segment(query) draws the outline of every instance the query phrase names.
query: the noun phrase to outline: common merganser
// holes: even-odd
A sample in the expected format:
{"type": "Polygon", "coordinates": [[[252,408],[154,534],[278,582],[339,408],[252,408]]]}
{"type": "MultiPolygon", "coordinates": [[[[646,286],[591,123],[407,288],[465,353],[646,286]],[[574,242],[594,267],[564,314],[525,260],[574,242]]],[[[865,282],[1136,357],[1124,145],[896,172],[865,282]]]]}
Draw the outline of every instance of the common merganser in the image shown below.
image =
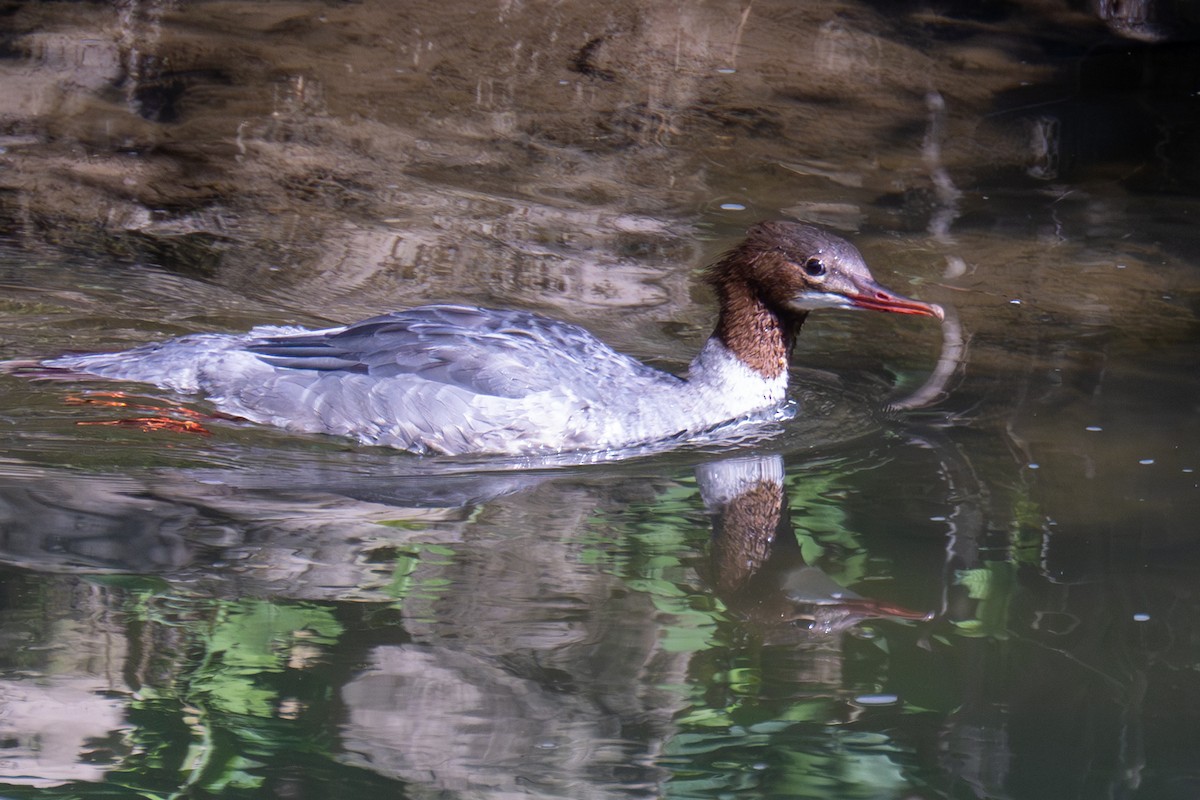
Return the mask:
{"type": "Polygon", "coordinates": [[[262,325],[242,334],[195,334],[122,352],[66,356],[41,362],[49,370],[154,384],[176,392],[202,394],[222,413],[295,431],[334,434],[417,453],[514,455],[617,450],[660,442],[684,442],[731,423],[759,418],[785,405],[790,354],[808,311],[823,308],[866,309],[944,318],[941,307],[893,294],[875,282],[856,247],[819,228],[788,221],[770,221],[753,226],[745,239],[709,269],[705,278],[716,292],[720,310],[715,330],[682,377],[661,371],[615,351],[578,326],[523,311],[493,310],[459,305],[430,305],[378,316],[350,325],[320,330],[262,325]]]}

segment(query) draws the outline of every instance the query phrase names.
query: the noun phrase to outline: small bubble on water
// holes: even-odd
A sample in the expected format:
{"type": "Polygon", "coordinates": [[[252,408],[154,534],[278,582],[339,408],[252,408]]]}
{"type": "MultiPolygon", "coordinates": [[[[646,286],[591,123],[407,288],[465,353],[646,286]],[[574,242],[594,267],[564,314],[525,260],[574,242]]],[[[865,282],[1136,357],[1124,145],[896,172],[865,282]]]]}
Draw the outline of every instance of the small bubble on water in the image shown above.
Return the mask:
{"type": "Polygon", "coordinates": [[[1137,462],[1141,465],[1151,465],[1155,463],[1155,459],[1151,458],[1145,458],[1147,459],[1142,459],[1137,462]]]}
{"type": "Polygon", "coordinates": [[[947,520],[947,517],[940,515],[930,516],[930,521],[939,522],[943,522],[947,520]]]}
{"type": "Polygon", "coordinates": [[[737,72],[736,68],[727,67],[717,68],[716,72],[723,74],[734,74],[737,72]]]}
{"type": "Polygon", "coordinates": [[[1010,304],[1017,305],[1021,305],[1022,301],[1018,298],[1014,298],[1009,301],[1010,304]]]}
{"type": "Polygon", "coordinates": [[[893,705],[899,702],[898,696],[894,694],[877,693],[879,694],[868,694],[860,695],[854,698],[854,702],[860,705],[873,706],[878,706],[893,705]]]}
{"type": "Polygon", "coordinates": [[[1036,462],[1031,462],[1026,466],[1030,469],[1034,469],[1035,470],[1040,468],[1040,464],[1036,462]]]}
{"type": "Polygon", "coordinates": [[[743,211],[747,209],[744,205],[737,203],[723,203],[718,207],[722,210],[729,211],[743,211]]]}
{"type": "Polygon", "coordinates": [[[1150,620],[1152,618],[1148,613],[1141,612],[1133,614],[1132,619],[1138,622],[1145,622],[1150,620]]]}
{"type": "Polygon", "coordinates": [[[1087,426],[1084,430],[1091,432],[1099,432],[1103,430],[1101,426],[1093,425],[1091,426],[1087,426]]]}

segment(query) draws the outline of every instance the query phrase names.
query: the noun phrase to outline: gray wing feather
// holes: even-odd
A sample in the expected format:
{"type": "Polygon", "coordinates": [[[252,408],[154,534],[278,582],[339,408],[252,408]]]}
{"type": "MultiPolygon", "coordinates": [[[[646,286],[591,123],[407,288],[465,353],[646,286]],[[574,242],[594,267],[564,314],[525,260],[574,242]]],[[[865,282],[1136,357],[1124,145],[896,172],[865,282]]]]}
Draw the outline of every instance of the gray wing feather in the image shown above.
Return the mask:
{"type": "Polygon", "coordinates": [[[660,379],[667,376],[613,350],[580,327],[522,311],[496,311],[465,306],[435,305],[379,316],[340,329],[319,333],[264,337],[250,343],[246,348],[271,365],[290,369],[363,373],[382,378],[409,375],[486,395],[516,398],[562,386],[594,387],[598,396],[609,381],[631,378],[660,379]]]}

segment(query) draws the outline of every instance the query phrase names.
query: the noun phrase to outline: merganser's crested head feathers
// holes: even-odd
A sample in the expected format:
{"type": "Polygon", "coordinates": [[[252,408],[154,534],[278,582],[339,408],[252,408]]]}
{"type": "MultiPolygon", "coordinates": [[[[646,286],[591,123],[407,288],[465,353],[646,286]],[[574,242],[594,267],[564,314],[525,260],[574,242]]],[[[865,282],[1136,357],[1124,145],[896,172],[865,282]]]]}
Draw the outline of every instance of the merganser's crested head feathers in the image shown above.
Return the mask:
{"type": "Polygon", "coordinates": [[[945,314],[939,306],[910,299],[884,289],[875,281],[858,250],[850,243],[817,227],[789,221],[768,221],[752,226],[744,240],[710,268],[706,278],[720,300],[720,314],[714,335],[734,357],[766,379],[773,379],[786,372],[793,343],[809,311],[821,308],[865,309],[931,316],[941,320],[945,314]]]}
{"type": "Polygon", "coordinates": [[[787,221],[768,221],[753,226],[743,241],[710,269],[708,280],[720,293],[732,283],[742,283],[767,307],[784,316],[797,315],[801,318],[809,311],[821,308],[865,309],[944,318],[942,307],[904,297],[886,290],[874,280],[860,252],[848,241],[813,226],[787,221]]]}

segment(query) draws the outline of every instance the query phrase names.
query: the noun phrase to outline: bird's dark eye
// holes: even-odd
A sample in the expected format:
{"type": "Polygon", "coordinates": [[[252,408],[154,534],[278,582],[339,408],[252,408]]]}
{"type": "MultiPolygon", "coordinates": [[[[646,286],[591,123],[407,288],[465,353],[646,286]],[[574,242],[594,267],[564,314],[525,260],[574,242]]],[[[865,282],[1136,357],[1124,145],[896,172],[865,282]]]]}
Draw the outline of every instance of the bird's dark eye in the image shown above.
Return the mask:
{"type": "Polygon", "coordinates": [[[820,277],[826,274],[827,269],[824,263],[819,258],[813,257],[803,263],[803,269],[806,274],[811,277],[820,277]]]}

